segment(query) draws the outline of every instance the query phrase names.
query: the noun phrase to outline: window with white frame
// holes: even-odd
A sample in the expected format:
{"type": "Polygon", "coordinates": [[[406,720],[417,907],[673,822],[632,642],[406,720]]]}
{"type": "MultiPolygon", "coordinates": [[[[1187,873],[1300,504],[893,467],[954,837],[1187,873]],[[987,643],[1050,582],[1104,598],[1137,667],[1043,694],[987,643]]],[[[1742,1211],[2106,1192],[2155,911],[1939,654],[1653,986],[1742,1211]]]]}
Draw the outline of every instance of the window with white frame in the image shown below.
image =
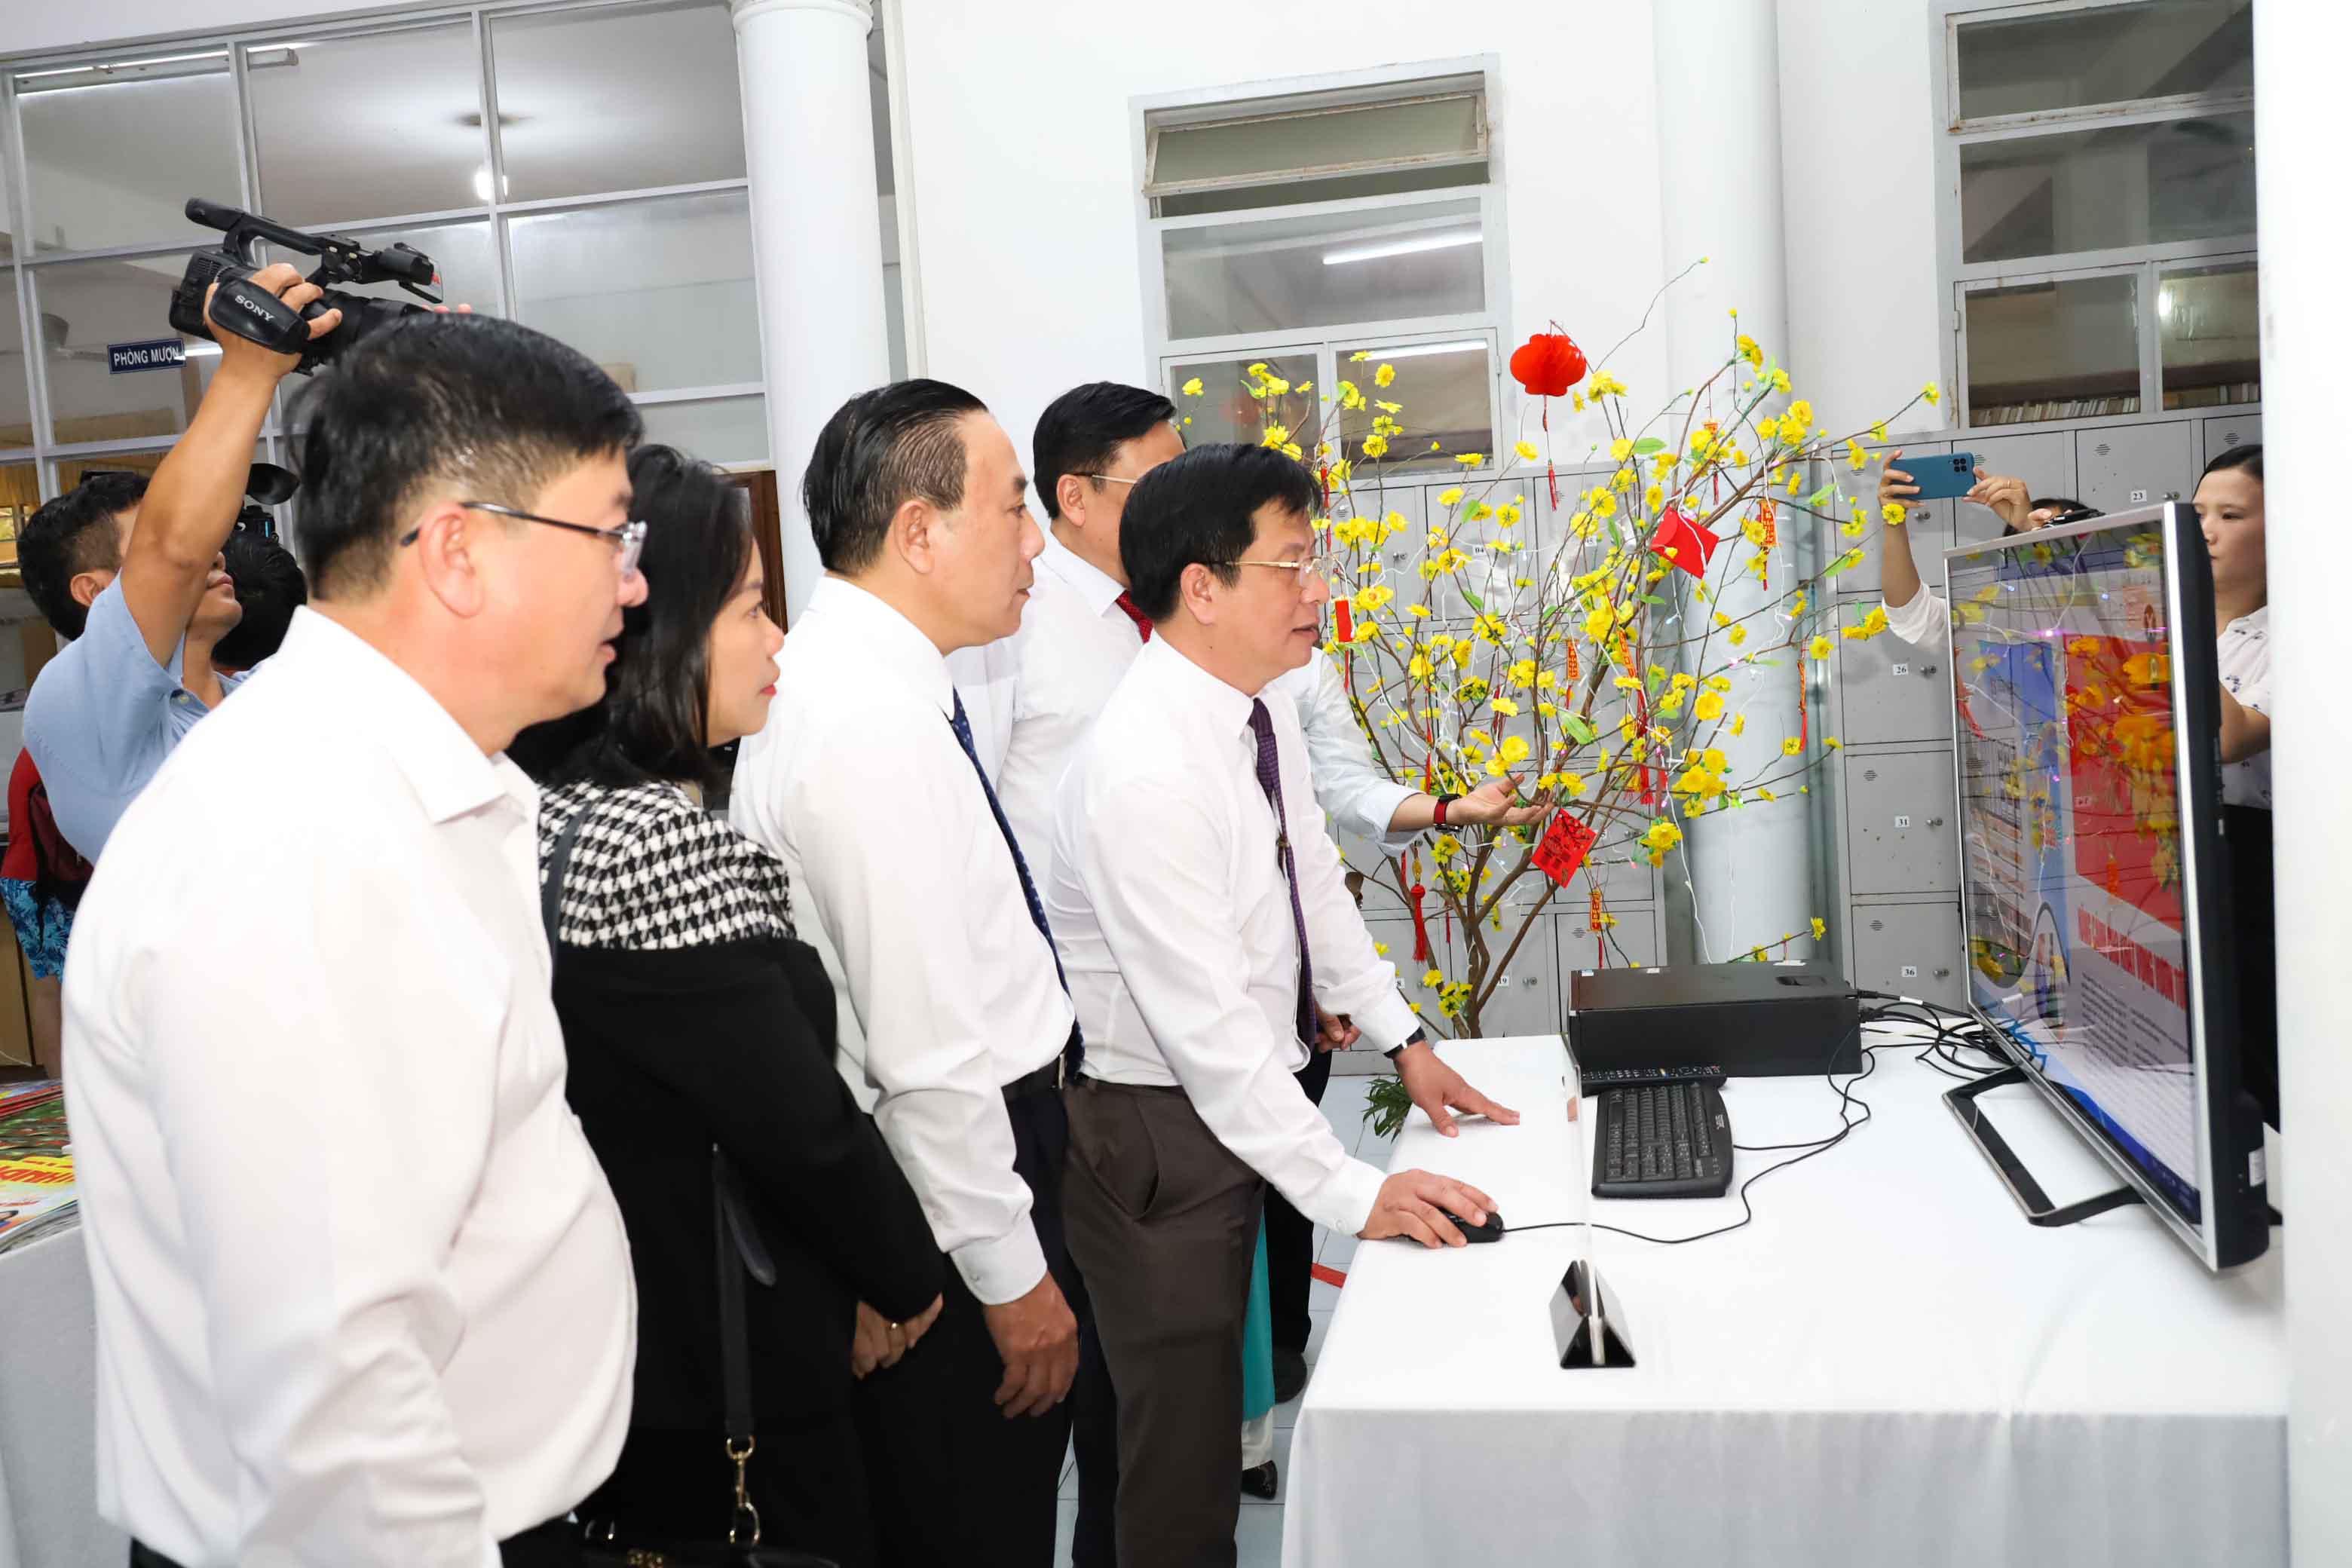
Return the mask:
{"type": "MultiPolygon", "coordinates": [[[[1370,384],[1370,363],[1392,364],[1397,378],[1385,395],[1402,405],[1406,436],[1390,445],[1390,471],[1460,471],[1455,454],[1495,452],[1502,328],[1507,300],[1501,187],[1492,179],[1487,63],[1472,61],[1318,79],[1242,97],[1213,92],[1152,99],[1138,103],[1140,221],[1147,321],[1163,384],[1172,393],[1197,376],[1206,392],[1184,402],[1191,440],[1255,439],[1264,406],[1243,393],[1246,367],[1260,361],[1294,387],[1272,415],[1295,429],[1319,426],[1330,388],[1344,376],[1370,384]]],[[[1372,412],[1331,428],[1337,456],[1360,457],[1372,412]]]]}
{"type": "Polygon", "coordinates": [[[2060,0],[1989,7],[1978,0],[1939,0],[1940,188],[1950,194],[1940,215],[1944,276],[1951,289],[1964,423],[1976,426],[2259,403],[2252,0],[2060,0]]]}
{"type": "MultiPolygon", "coordinates": [[[[173,338],[166,307],[191,250],[220,241],[182,213],[191,195],[376,245],[403,239],[435,258],[447,301],[523,321],[572,344],[605,368],[638,402],[650,437],[728,466],[764,465],[770,442],[753,276],[743,122],[732,20],[725,0],[463,0],[438,10],[324,26],[282,27],[142,49],[84,52],[0,65],[0,585],[8,582],[15,516],[74,485],[89,468],[154,469],[186,425],[218,359],[214,344],[191,343],[185,363],[129,373],[109,347],[173,338]]],[[[880,191],[892,189],[880,30],[870,42],[880,191]]],[[[290,396],[267,427],[256,458],[290,463],[296,447],[290,396]]],[[[394,284],[357,291],[405,300],[394,284]]]]}

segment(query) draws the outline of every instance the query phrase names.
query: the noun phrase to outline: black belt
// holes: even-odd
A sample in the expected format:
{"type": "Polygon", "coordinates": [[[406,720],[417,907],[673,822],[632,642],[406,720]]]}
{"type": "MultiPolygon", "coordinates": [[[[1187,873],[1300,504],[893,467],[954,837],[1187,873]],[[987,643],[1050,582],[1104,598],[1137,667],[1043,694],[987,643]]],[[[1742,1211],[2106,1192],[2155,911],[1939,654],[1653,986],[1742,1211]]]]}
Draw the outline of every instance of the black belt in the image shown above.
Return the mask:
{"type": "Polygon", "coordinates": [[[1006,1100],[1011,1101],[1039,1093],[1057,1091],[1076,1079],[1076,1067],[1083,1055],[1078,1026],[1075,1023],[1062,1050],[1048,1063],[1004,1085],[1002,1091],[1006,1100]]]}

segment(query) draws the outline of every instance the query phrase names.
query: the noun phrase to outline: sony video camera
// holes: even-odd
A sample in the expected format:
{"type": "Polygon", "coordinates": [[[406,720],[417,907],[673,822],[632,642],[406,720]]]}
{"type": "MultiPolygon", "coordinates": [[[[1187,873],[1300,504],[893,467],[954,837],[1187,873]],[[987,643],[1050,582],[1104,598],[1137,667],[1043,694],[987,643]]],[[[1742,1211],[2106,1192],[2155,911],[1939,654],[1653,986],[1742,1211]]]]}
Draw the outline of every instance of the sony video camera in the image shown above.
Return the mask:
{"type": "Polygon", "coordinates": [[[265,461],[251,464],[246,487],[246,501],[240,510],[236,529],[274,540],[277,532],[274,515],[269,509],[291,498],[300,487],[298,476],[289,469],[265,461]]]}
{"type": "Polygon", "coordinates": [[[431,305],[441,303],[439,275],[431,258],[404,243],[370,250],[348,237],[310,234],[193,196],[184,209],[190,221],[225,232],[221,246],[192,254],[169,310],[170,325],[183,334],[213,340],[222,329],[274,351],[301,355],[296,374],[309,374],[373,332],[404,315],[421,312],[421,306],[360,296],[333,287],[392,281],[431,305]],[[261,265],[256,247],[264,240],[287,250],[320,258],[308,281],[321,286],[323,297],[298,312],[250,280],[261,265]],[[309,321],[336,308],[344,313],[336,330],[313,341],[309,334],[309,321]],[[204,310],[206,289],[218,283],[209,321],[204,310]]]}

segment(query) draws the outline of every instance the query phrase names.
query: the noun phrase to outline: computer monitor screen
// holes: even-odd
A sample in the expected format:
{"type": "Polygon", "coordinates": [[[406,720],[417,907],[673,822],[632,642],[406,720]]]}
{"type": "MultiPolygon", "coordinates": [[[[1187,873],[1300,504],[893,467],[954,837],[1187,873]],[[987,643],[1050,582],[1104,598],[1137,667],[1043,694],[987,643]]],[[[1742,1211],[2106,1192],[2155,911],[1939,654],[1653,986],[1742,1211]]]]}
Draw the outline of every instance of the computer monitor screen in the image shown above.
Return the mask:
{"type": "Polygon", "coordinates": [[[2247,1171],[2233,1038],[2237,1006],[2225,960],[2228,881],[2219,837],[2218,679],[2209,571],[2193,514],[2174,505],[1952,551],[1948,555],[1966,952],[1972,1010],[2008,1039],[2013,1058],[2183,1240],[2213,1268],[2267,1243],[2243,1234],[2245,1179],[2260,1186],[2258,1124],[2247,1171]]]}

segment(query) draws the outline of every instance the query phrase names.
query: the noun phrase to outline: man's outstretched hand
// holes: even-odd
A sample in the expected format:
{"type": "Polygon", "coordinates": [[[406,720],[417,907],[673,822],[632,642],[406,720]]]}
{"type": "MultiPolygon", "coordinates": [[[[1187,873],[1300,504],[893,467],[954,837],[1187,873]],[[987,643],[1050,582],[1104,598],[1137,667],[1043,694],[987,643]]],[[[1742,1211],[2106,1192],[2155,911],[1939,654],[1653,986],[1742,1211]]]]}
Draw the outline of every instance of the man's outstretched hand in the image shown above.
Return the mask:
{"type": "Polygon", "coordinates": [[[1482,1116],[1501,1125],[1516,1125],[1520,1118],[1517,1111],[1495,1102],[1472,1087],[1460,1074],[1439,1058],[1425,1040],[1407,1047],[1397,1058],[1399,1075],[1412,1101],[1427,1114],[1440,1133],[1450,1138],[1459,1135],[1453,1111],[1482,1116]]]}

